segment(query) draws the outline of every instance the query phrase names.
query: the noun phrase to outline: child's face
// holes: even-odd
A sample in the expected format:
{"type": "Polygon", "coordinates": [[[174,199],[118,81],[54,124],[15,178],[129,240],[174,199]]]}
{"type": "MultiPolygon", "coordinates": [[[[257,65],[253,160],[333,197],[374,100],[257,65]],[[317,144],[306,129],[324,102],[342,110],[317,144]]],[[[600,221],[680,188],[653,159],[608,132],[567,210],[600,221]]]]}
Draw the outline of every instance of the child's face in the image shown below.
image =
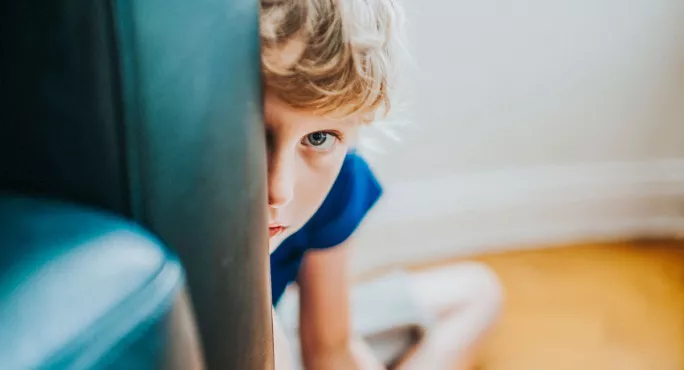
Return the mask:
{"type": "Polygon", "coordinates": [[[284,240],[302,227],[313,215],[325,198],[332,186],[340,170],[351,141],[355,139],[358,125],[353,118],[342,120],[327,118],[296,110],[290,107],[273,95],[267,92],[265,98],[265,118],[268,152],[268,178],[269,226],[269,245],[271,252],[284,240]]]}

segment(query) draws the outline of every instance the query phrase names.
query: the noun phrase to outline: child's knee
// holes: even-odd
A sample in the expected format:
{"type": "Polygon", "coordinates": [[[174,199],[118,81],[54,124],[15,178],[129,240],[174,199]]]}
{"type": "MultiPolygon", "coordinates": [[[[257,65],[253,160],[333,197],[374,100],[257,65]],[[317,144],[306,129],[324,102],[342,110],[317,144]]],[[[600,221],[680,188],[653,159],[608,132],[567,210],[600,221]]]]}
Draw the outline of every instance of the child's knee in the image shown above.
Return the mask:
{"type": "Polygon", "coordinates": [[[474,262],[466,262],[455,265],[415,274],[413,280],[413,291],[420,305],[438,317],[443,317],[455,311],[474,309],[485,315],[494,317],[499,313],[503,299],[503,288],[495,272],[485,264],[474,262]]]}
{"type": "Polygon", "coordinates": [[[463,284],[470,284],[474,295],[479,303],[486,306],[498,309],[502,304],[504,292],[500,281],[496,272],[487,265],[482,263],[470,262],[460,266],[454,266],[452,272],[454,281],[459,281],[463,284]]]}

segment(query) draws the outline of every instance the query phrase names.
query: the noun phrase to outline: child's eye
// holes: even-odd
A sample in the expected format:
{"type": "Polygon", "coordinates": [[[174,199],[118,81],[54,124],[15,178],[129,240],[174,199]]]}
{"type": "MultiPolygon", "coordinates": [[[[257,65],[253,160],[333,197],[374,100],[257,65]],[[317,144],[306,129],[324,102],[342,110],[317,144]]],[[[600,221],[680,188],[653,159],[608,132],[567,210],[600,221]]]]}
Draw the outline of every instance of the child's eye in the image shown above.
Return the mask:
{"type": "Polygon", "coordinates": [[[333,133],[323,132],[315,132],[305,136],[302,141],[302,144],[311,148],[318,151],[327,151],[331,149],[335,144],[338,139],[333,133]]]}

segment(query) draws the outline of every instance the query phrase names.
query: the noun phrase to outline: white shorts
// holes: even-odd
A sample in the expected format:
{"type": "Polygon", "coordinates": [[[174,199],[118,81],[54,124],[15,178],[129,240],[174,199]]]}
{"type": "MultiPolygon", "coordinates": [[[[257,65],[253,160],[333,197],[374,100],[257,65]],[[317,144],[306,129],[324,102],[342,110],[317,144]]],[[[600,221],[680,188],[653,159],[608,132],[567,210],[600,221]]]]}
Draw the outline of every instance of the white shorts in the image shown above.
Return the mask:
{"type": "MultiPolygon", "coordinates": [[[[425,330],[430,327],[434,319],[418,308],[411,293],[408,274],[402,271],[396,271],[370,281],[362,283],[353,287],[351,293],[351,305],[352,327],[356,336],[363,338],[380,361],[389,364],[407,350],[416,340],[415,333],[421,329],[425,330]]],[[[294,369],[301,369],[298,330],[298,294],[296,289],[288,289],[276,308],[276,312],[291,345],[296,364],[294,369]]]]}

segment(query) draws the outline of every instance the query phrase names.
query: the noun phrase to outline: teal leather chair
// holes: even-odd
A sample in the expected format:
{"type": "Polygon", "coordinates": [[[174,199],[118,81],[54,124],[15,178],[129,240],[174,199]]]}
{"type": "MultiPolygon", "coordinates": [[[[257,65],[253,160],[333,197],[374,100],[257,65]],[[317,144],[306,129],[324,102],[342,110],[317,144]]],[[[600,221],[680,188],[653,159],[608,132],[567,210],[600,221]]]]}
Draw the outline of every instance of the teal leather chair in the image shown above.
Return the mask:
{"type": "Polygon", "coordinates": [[[273,369],[273,360],[266,224],[266,169],[262,119],[258,24],[258,2],[254,0],[87,0],[28,0],[3,3],[3,65],[0,86],[5,99],[0,115],[0,368],[4,370],[43,369],[273,369]]]}

